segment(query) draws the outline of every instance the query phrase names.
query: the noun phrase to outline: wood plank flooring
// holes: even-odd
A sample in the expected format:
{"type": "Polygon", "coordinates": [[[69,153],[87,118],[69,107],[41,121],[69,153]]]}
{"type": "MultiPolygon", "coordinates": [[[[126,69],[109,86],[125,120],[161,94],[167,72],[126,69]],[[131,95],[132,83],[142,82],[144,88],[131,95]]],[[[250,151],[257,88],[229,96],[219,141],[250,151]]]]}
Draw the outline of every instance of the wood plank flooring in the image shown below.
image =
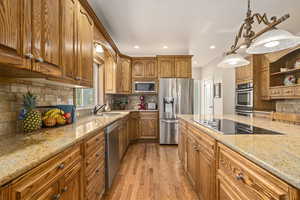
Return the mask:
{"type": "Polygon", "coordinates": [[[104,195],[104,200],[198,200],[197,196],[184,173],[178,157],[178,150],[177,146],[164,146],[154,143],[139,143],[130,146],[122,162],[120,170],[115,179],[111,189],[104,195]]]}

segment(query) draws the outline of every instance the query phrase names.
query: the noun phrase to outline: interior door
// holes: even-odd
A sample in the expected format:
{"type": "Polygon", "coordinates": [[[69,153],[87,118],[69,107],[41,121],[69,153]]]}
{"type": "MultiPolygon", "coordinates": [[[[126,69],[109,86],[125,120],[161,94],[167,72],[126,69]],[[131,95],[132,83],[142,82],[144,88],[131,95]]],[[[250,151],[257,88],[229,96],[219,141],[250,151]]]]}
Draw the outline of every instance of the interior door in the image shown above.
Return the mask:
{"type": "Polygon", "coordinates": [[[60,35],[60,28],[61,18],[60,20],[61,12],[61,7],[60,0],[41,0],[37,1],[32,1],[32,17],[31,21],[32,25],[32,52],[34,59],[33,70],[39,72],[43,73],[47,75],[57,76],[61,76],[62,74],[61,64],[60,60],[61,50],[60,46],[61,42],[60,35]]]}
{"type": "MultiPolygon", "coordinates": [[[[1,0],[0,7],[0,28],[1,26],[0,35],[0,63],[20,68],[31,69],[31,62],[30,58],[32,57],[30,49],[23,49],[21,45],[21,41],[23,40],[21,26],[22,28],[22,23],[27,23],[28,18],[26,14],[22,19],[22,11],[30,9],[31,2],[25,1],[24,10],[22,7],[22,0],[1,0]],[[25,51],[26,59],[23,58],[23,51],[25,51]]],[[[31,28],[30,24],[29,26],[24,26],[24,33],[32,32],[26,28],[31,28]]],[[[26,38],[31,38],[29,37],[23,37],[26,38]]]]}

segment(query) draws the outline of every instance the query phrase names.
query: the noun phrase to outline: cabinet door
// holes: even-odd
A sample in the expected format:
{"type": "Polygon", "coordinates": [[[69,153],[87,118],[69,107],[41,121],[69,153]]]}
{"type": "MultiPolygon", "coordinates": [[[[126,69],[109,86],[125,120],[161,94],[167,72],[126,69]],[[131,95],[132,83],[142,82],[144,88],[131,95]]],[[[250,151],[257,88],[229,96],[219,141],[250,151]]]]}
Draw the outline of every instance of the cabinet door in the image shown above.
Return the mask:
{"type": "MultiPolygon", "coordinates": [[[[9,65],[20,68],[31,69],[31,63],[30,59],[23,59],[23,50],[25,54],[30,57],[31,51],[30,49],[26,49],[22,49],[21,42],[23,40],[21,31],[22,23],[28,22],[28,17],[21,18],[23,11],[30,9],[30,2],[26,2],[24,9],[22,7],[22,0],[1,0],[0,7],[0,28],[1,26],[0,35],[0,63],[5,65],[9,65]]],[[[24,33],[32,32],[26,29],[24,33]]],[[[31,28],[30,25],[23,28],[31,28]]]]}
{"type": "Polygon", "coordinates": [[[82,199],[81,178],[82,180],[81,168],[81,164],[79,163],[74,167],[67,173],[62,178],[60,182],[60,192],[61,196],[60,200],[80,200],[82,199]]]}
{"type": "Polygon", "coordinates": [[[145,72],[144,77],[147,78],[156,79],[157,77],[157,67],[156,60],[152,59],[154,60],[145,60],[144,65],[144,74],[145,72]]]}
{"type": "Polygon", "coordinates": [[[93,22],[91,18],[86,11],[81,5],[79,5],[78,20],[78,70],[77,74],[79,74],[81,84],[88,85],[86,86],[91,86],[93,81],[93,30],[93,22]]]}
{"type": "Polygon", "coordinates": [[[157,113],[146,112],[144,113],[140,113],[139,128],[140,128],[139,133],[139,138],[142,139],[156,139],[158,136],[158,120],[157,113]]]}
{"type": "Polygon", "coordinates": [[[187,173],[190,180],[194,188],[196,185],[196,172],[197,152],[195,150],[195,143],[193,139],[189,136],[187,138],[187,148],[186,146],[187,152],[187,173]]]}
{"type": "Polygon", "coordinates": [[[60,36],[60,24],[61,20],[60,17],[61,13],[61,9],[60,0],[41,0],[39,1],[32,1],[32,17],[31,21],[32,25],[32,53],[34,57],[33,67],[33,71],[41,72],[46,75],[57,76],[61,76],[62,72],[60,59],[61,51],[60,45],[61,41],[60,36]]]}
{"type": "Polygon", "coordinates": [[[126,93],[127,94],[131,93],[131,71],[130,60],[128,59],[122,59],[121,66],[121,72],[122,72],[118,78],[119,80],[120,78],[121,82],[122,93],[126,93]]]}
{"type": "Polygon", "coordinates": [[[197,175],[196,184],[198,196],[200,197],[200,200],[215,200],[215,169],[216,171],[215,164],[215,159],[209,155],[203,147],[201,147],[201,144],[198,144],[198,148],[196,150],[198,154],[197,157],[197,175]]]}
{"type": "Polygon", "coordinates": [[[216,200],[243,200],[242,198],[238,196],[236,192],[233,191],[232,186],[229,185],[225,179],[226,176],[222,175],[218,175],[217,179],[217,183],[216,200]]]}
{"type": "Polygon", "coordinates": [[[105,53],[105,92],[108,93],[115,93],[116,83],[116,65],[114,59],[109,53],[105,53]]]}
{"type": "Polygon", "coordinates": [[[175,77],[175,62],[174,57],[168,57],[164,58],[158,58],[158,65],[159,73],[159,77],[164,78],[171,78],[175,77]]]}
{"type": "Polygon", "coordinates": [[[175,77],[178,78],[191,78],[192,74],[191,59],[190,57],[186,58],[175,58],[175,77]]]}
{"type": "MultiPolygon", "coordinates": [[[[62,3],[63,3],[62,10],[62,42],[63,40],[62,47],[62,65],[64,73],[63,73],[65,78],[73,80],[76,79],[76,64],[77,64],[76,59],[76,30],[77,19],[76,15],[77,11],[77,0],[63,0],[62,3]]],[[[78,77],[77,77],[78,80],[80,78],[78,77]]]]}
{"type": "MultiPolygon", "coordinates": [[[[34,196],[29,199],[34,200],[49,200],[60,199],[60,195],[61,196],[59,192],[59,184],[60,183],[56,182],[55,183],[47,187],[34,196]]],[[[24,200],[21,198],[16,198],[19,200],[24,200]]]]}
{"type": "Polygon", "coordinates": [[[130,114],[129,125],[129,139],[130,141],[134,141],[138,138],[139,124],[139,116],[138,112],[135,112],[130,114]]]}
{"type": "Polygon", "coordinates": [[[0,200],[10,200],[10,190],[8,186],[4,186],[6,187],[0,187],[0,200]]]}
{"type": "Polygon", "coordinates": [[[132,64],[132,78],[144,78],[145,74],[145,69],[144,62],[140,60],[134,60],[132,64]]]}

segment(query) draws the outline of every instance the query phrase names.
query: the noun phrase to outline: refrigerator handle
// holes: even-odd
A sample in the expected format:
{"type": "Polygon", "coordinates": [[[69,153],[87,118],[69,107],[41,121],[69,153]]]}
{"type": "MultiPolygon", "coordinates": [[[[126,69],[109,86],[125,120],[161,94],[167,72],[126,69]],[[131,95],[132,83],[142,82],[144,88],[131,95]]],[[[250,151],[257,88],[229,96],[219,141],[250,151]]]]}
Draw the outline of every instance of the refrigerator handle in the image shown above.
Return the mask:
{"type": "Polygon", "coordinates": [[[179,123],[179,120],[161,120],[162,122],[170,124],[175,123],[179,123]]]}

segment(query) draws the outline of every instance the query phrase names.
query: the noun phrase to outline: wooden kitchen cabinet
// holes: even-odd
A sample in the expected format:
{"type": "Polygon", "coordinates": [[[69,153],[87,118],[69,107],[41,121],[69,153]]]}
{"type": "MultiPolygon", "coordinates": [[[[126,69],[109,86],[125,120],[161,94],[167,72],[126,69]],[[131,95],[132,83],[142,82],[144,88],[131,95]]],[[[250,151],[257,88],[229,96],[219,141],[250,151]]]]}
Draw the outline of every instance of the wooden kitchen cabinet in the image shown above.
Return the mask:
{"type": "Polygon", "coordinates": [[[178,149],[179,159],[180,159],[182,164],[183,164],[184,169],[186,170],[187,166],[186,167],[187,153],[187,144],[186,146],[187,140],[187,136],[188,132],[187,127],[187,123],[182,120],[180,120],[179,133],[178,145],[178,149]]]}
{"type": "Polygon", "coordinates": [[[88,86],[92,86],[93,82],[93,55],[94,57],[93,51],[94,47],[93,46],[93,36],[94,30],[93,25],[94,27],[93,21],[92,19],[84,8],[79,4],[78,17],[78,59],[77,76],[75,77],[79,77],[80,83],[82,85],[88,86]]]}
{"type": "Polygon", "coordinates": [[[119,57],[118,61],[116,79],[118,87],[117,88],[116,87],[117,93],[124,94],[131,94],[131,88],[132,84],[131,79],[131,60],[127,58],[119,57]]]}
{"type": "Polygon", "coordinates": [[[120,160],[122,159],[126,151],[129,144],[129,118],[127,117],[123,119],[122,120],[122,125],[120,126],[119,141],[119,156],[120,160]]]}
{"type": "Polygon", "coordinates": [[[194,189],[196,186],[196,182],[197,176],[196,178],[197,172],[197,157],[198,153],[196,149],[196,143],[194,138],[189,134],[188,133],[186,144],[187,158],[186,156],[187,162],[187,166],[186,171],[189,179],[194,189]]]}
{"type": "MultiPolygon", "coordinates": [[[[22,11],[29,9],[30,3],[23,5],[26,7],[22,8],[22,4],[23,0],[1,0],[0,9],[0,25],[1,29],[0,34],[0,66],[5,65],[18,68],[31,70],[31,64],[30,55],[31,51],[26,48],[22,48],[21,43],[23,40],[23,36],[25,37],[31,30],[26,29],[22,32],[22,23],[28,22],[28,18],[21,19],[22,11]]],[[[27,26],[23,28],[28,28],[27,26]]]]}
{"type": "Polygon", "coordinates": [[[175,77],[178,78],[192,78],[192,67],[191,60],[192,56],[176,56],[175,59],[175,77]]]}
{"type": "MultiPolygon", "coordinates": [[[[76,0],[62,0],[62,38],[63,43],[62,44],[62,60],[63,74],[64,78],[73,81],[76,79],[77,71],[76,51],[76,47],[77,41],[76,37],[77,35],[77,15],[78,1],[76,0]]],[[[81,77],[77,77],[78,80],[81,77]]]]}
{"type": "Polygon", "coordinates": [[[173,56],[158,56],[157,59],[159,75],[160,78],[174,78],[175,76],[175,57],[173,56]]]}
{"type": "Polygon", "coordinates": [[[139,127],[139,123],[140,117],[139,112],[132,112],[130,113],[129,124],[129,138],[130,142],[134,142],[138,139],[139,127]]]}
{"type": "Polygon", "coordinates": [[[253,80],[253,68],[251,63],[250,65],[239,67],[236,68],[236,83],[239,84],[250,82],[254,81],[253,80]]]}
{"type": "MultiPolygon", "coordinates": [[[[264,170],[222,144],[218,144],[218,165],[217,172],[218,176],[217,193],[219,196],[217,199],[220,200],[227,199],[223,197],[219,195],[225,193],[224,186],[220,186],[220,183],[228,182],[228,186],[232,191],[236,191],[235,194],[238,194],[238,199],[248,200],[257,199],[273,200],[290,199],[290,200],[298,198],[296,190],[268,172],[264,170]]],[[[231,193],[226,190],[228,197],[231,193]]]]}
{"type": "Polygon", "coordinates": [[[132,61],[132,78],[135,79],[143,80],[144,79],[157,79],[157,66],[156,59],[151,57],[143,57],[141,58],[133,58],[132,61]]]}
{"type": "Polygon", "coordinates": [[[33,71],[40,72],[43,74],[59,77],[62,75],[61,60],[60,62],[61,48],[60,27],[61,21],[60,17],[61,15],[62,7],[59,0],[43,0],[41,1],[32,1],[31,16],[32,35],[31,36],[32,45],[33,65],[33,71]]]}
{"type": "Polygon", "coordinates": [[[9,185],[7,186],[0,187],[0,200],[10,200],[10,186],[9,185]]]}
{"type": "Polygon", "coordinates": [[[157,139],[158,137],[158,113],[156,112],[152,112],[148,111],[146,112],[141,112],[139,113],[140,117],[139,122],[139,139],[157,139]]]}
{"type": "Polygon", "coordinates": [[[105,93],[111,94],[116,93],[116,85],[117,87],[116,80],[116,62],[113,56],[107,51],[105,51],[105,93]]]}

